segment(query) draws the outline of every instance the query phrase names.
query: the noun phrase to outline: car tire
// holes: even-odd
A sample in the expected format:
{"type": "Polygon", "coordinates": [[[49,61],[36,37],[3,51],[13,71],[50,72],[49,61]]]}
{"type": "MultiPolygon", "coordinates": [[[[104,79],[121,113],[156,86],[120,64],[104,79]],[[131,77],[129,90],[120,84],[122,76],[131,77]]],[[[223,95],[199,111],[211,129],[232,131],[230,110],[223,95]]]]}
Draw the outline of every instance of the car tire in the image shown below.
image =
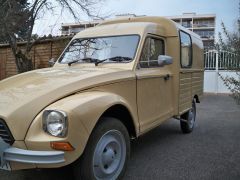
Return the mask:
{"type": "Polygon", "coordinates": [[[130,141],[129,134],[127,129],[121,121],[115,118],[105,117],[99,120],[100,121],[96,126],[91,134],[88,142],[84,152],[80,159],[74,164],[74,169],[75,179],[80,180],[95,180],[93,179],[100,180],[110,180],[121,179],[126,169],[127,163],[129,159],[130,155],[130,141]]]}
{"type": "Polygon", "coordinates": [[[182,115],[181,114],[181,119],[185,120],[187,121],[180,121],[180,125],[182,132],[186,134],[187,133],[191,133],[193,130],[195,125],[196,117],[196,104],[194,100],[192,102],[192,108],[187,112],[182,115]]]}

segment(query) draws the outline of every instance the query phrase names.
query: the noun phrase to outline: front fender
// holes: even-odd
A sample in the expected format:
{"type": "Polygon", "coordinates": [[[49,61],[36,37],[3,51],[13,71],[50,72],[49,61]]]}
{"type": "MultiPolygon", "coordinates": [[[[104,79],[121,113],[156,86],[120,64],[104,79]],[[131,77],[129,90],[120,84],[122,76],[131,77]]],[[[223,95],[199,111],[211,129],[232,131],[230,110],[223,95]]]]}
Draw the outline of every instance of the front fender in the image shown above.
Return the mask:
{"type": "MultiPolygon", "coordinates": [[[[73,95],[60,100],[52,104],[44,109],[60,110],[66,112],[68,115],[68,132],[67,137],[63,138],[54,137],[49,135],[43,131],[42,124],[42,112],[35,118],[30,127],[26,136],[25,141],[27,148],[31,150],[45,150],[52,150],[50,146],[50,142],[55,141],[64,141],[70,142],[75,149],[75,151],[65,153],[66,162],[60,164],[52,165],[38,165],[39,168],[59,167],[64,166],[71,163],[80,157],[83,152],[86,145],[89,137],[92,131],[102,114],[109,108],[114,105],[119,104],[124,105],[131,112],[131,107],[125,99],[118,95],[111,93],[105,92],[95,91],[93,92],[85,92],[73,95]]],[[[133,121],[137,124],[137,119],[133,121]]]]}

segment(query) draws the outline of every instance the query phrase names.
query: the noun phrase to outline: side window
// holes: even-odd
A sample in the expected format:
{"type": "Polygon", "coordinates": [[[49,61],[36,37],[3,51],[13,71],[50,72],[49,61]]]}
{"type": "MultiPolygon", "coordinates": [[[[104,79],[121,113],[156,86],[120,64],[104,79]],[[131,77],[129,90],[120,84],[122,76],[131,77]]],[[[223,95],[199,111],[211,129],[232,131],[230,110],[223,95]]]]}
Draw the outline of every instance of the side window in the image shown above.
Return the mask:
{"type": "Polygon", "coordinates": [[[181,67],[183,68],[187,68],[192,66],[192,43],[190,35],[182,31],[180,31],[180,35],[181,47],[181,67]]]}
{"type": "Polygon", "coordinates": [[[148,37],[145,42],[142,52],[139,64],[140,64],[140,67],[143,68],[159,67],[158,64],[158,56],[160,55],[164,55],[165,53],[164,41],[160,39],[149,37],[148,37]]]}

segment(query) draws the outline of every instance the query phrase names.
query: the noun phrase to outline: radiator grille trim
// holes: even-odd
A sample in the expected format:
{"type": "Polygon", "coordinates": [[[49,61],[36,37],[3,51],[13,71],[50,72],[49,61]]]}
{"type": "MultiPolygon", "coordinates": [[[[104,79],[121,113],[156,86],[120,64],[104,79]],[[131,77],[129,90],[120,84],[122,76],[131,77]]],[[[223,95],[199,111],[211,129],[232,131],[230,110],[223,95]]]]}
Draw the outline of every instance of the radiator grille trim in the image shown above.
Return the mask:
{"type": "Polygon", "coordinates": [[[7,143],[11,145],[14,143],[14,139],[7,125],[4,120],[0,119],[0,137],[7,143]]]}

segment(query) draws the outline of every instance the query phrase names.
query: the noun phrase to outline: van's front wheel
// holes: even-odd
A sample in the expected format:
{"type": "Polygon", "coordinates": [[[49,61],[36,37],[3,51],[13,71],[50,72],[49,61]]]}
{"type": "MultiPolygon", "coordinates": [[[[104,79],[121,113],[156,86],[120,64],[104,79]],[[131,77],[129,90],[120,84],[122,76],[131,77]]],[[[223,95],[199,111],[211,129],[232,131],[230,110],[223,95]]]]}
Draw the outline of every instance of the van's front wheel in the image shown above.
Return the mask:
{"type": "Polygon", "coordinates": [[[128,132],[125,126],[119,120],[112,118],[102,118],[101,121],[93,131],[86,148],[82,158],[81,157],[80,162],[75,168],[75,174],[77,177],[77,179],[89,179],[106,180],[119,179],[124,173],[130,154],[130,141],[128,132]]]}
{"type": "Polygon", "coordinates": [[[195,125],[196,115],[196,104],[194,100],[192,102],[192,107],[188,112],[184,113],[181,117],[181,119],[186,120],[187,121],[180,121],[180,123],[181,129],[183,133],[191,133],[193,130],[195,125]]]}

